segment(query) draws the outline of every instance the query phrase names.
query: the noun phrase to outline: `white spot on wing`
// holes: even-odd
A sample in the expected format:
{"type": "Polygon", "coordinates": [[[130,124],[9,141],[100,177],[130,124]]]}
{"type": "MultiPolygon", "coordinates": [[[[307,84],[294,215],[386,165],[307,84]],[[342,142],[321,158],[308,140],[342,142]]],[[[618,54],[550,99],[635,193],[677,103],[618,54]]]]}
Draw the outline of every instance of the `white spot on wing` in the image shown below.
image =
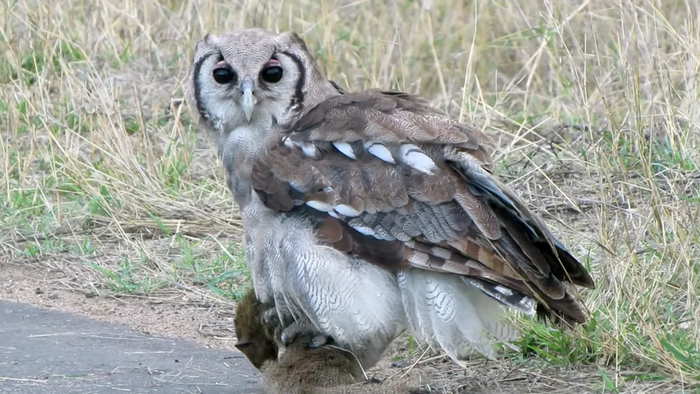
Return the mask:
{"type": "Polygon", "coordinates": [[[289,148],[293,148],[296,146],[294,142],[290,139],[288,137],[284,137],[283,140],[284,145],[289,148]]]}
{"type": "Polygon", "coordinates": [[[494,287],[494,289],[502,294],[507,295],[505,296],[510,296],[514,294],[512,290],[503,286],[499,285],[498,285],[494,287]]]}
{"type": "Polygon", "coordinates": [[[338,213],[337,215],[334,211],[328,211],[327,213],[331,216],[335,218],[339,219],[338,213]]]}
{"type": "Polygon", "coordinates": [[[452,257],[452,252],[446,249],[439,247],[436,246],[431,248],[431,251],[433,255],[439,257],[439,258],[448,259],[452,257]]]}
{"type": "Polygon", "coordinates": [[[298,142],[294,141],[287,137],[283,137],[283,144],[289,148],[293,148],[295,147],[301,149],[304,155],[304,156],[312,158],[317,158],[319,152],[317,148],[313,143],[307,142],[298,142]]]}
{"type": "Polygon", "coordinates": [[[325,212],[329,212],[333,210],[333,208],[331,205],[321,202],[311,200],[313,201],[307,201],[306,204],[308,206],[319,211],[325,212]]]}
{"type": "Polygon", "coordinates": [[[318,150],[314,144],[312,143],[306,143],[302,142],[297,144],[302,150],[302,151],[306,157],[315,158],[319,157],[318,156],[318,150]]]}
{"type": "Polygon", "coordinates": [[[305,191],[306,193],[308,189],[305,187],[303,187],[299,184],[295,182],[289,182],[289,186],[298,191],[304,193],[305,191]]]}
{"type": "Polygon", "coordinates": [[[412,144],[404,144],[399,147],[398,153],[401,161],[419,171],[429,175],[434,174],[437,169],[436,163],[417,146],[412,144]]]}
{"type": "Polygon", "coordinates": [[[428,254],[421,252],[414,251],[408,256],[408,261],[413,264],[419,266],[426,266],[427,262],[429,258],[428,254]]]}
{"type": "Polygon", "coordinates": [[[343,204],[339,204],[334,207],[335,211],[342,215],[350,217],[354,217],[359,216],[361,212],[358,211],[352,207],[348,205],[343,204]]]}
{"type": "Polygon", "coordinates": [[[352,159],[356,159],[356,156],[351,145],[349,143],[340,141],[335,141],[337,142],[333,142],[333,144],[335,148],[346,156],[352,159]]]}
{"type": "Polygon", "coordinates": [[[368,226],[354,225],[351,224],[351,227],[357,231],[365,235],[371,236],[375,236],[375,232],[369,227],[368,226]]]}
{"type": "Polygon", "coordinates": [[[395,164],[394,158],[388,148],[383,144],[379,142],[368,141],[364,143],[364,145],[368,152],[378,158],[388,163],[395,164]]]}

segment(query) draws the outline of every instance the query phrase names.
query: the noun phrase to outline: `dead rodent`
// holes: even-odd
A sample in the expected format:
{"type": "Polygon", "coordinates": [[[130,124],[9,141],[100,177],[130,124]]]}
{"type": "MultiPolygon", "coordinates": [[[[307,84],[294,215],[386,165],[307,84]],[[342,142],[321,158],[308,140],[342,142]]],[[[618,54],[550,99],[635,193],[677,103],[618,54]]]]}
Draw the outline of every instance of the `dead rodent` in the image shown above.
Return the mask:
{"type": "Polygon", "coordinates": [[[263,313],[268,307],[264,304],[258,301],[252,288],[251,287],[237,305],[236,313],[234,319],[234,325],[237,338],[236,348],[242,352],[256,368],[260,369],[268,361],[272,362],[277,361],[278,355],[278,346],[274,340],[273,333],[262,322],[263,313]]]}
{"type": "Polygon", "coordinates": [[[300,333],[284,351],[277,362],[268,363],[264,371],[264,377],[265,385],[271,393],[319,393],[328,391],[323,389],[349,385],[366,379],[362,369],[351,353],[343,350],[325,346],[310,348],[310,343],[314,338],[313,334],[300,333]]]}
{"type": "Polygon", "coordinates": [[[319,336],[309,332],[300,332],[278,358],[278,344],[274,339],[275,327],[266,327],[263,321],[263,314],[270,306],[260,303],[255,297],[254,291],[250,289],[238,304],[234,321],[238,342],[235,346],[262,372],[266,391],[271,394],[319,394],[323,393],[336,394],[420,394],[428,392],[411,388],[400,382],[381,384],[367,379],[363,370],[352,353],[330,345],[316,346],[319,336]]]}

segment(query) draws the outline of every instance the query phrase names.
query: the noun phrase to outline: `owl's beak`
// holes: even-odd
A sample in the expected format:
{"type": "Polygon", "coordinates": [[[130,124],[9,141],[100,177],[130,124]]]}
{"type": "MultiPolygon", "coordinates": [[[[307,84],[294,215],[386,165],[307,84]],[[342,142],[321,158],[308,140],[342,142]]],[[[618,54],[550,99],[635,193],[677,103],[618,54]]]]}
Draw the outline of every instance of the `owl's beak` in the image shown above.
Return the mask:
{"type": "Polygon", "coordinates": [[[247,76],[242,80],[240,88],[241,90],[240,104],[245,114],[247,121],[250,122],[254,108],[257,102],[257,99],[254,95],[255,85],[254,81],[251,76],[247,76]]]}

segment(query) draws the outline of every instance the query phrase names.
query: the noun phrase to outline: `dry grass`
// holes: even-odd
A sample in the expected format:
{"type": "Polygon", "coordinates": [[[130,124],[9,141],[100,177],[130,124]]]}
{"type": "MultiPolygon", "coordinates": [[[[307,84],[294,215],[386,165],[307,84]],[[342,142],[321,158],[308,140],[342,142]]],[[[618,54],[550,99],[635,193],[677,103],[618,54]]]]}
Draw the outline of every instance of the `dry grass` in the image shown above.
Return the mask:
{"type": "MultiPolygon", "coordinates": [[[[34,261],[64,272],[64,285],[101,294],[151,294],[165,287],[202,287],[221,299],[236,298],[248,277],[238,245],[239,225],[213,146],[193,129],[187,107],[182,105],[184,80],[195,41],[206,33],[253,26],[301,32],[328,76],[353,90],[370,87],[395,88],[425,95],[460,119],[481,125],[499,141],[498,172],[530,202],[593,273],[599,288],[583,294],[594,319],[571,335],[562,335],[527,319],[516,317],[524,325],[523,354],[507,356],[517,367],[535,353],[552,367],[585,372],[586,385],[562,376],[572,391],[694,391],[700,379],[700,86],[700,3],[692,1],[582,1],[488,0],[286,1],[163,1],[69,0],[58,2],[4,0],[0,8],[0,248],[16,261],[34,261]]],[[[409,340],[401,354],[421,356],[409,340]]]]}

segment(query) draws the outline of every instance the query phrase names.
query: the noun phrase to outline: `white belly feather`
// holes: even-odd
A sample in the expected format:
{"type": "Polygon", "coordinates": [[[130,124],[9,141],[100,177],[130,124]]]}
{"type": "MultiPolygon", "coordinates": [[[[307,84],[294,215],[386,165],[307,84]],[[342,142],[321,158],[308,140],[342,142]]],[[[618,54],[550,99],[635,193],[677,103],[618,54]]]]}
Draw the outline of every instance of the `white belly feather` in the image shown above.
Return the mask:
{"type": "Polygon", "coordinates": [[[374,364],[383,351],[407,326],[401,294],[395,274],[337,251],[331,247],[319,244],[308,224],[303,219],[282,217],[264,207],[255,196],[253,200],[241,213],[246,231],[246,251],[250,270],[257,297],[263,302],[275,302],[281,321],[285,324],[307,320],[311,322],[320,332],[332,336],[338,344],[346,346],[360,358],[369,357],[363,364],[374,364]]]}

